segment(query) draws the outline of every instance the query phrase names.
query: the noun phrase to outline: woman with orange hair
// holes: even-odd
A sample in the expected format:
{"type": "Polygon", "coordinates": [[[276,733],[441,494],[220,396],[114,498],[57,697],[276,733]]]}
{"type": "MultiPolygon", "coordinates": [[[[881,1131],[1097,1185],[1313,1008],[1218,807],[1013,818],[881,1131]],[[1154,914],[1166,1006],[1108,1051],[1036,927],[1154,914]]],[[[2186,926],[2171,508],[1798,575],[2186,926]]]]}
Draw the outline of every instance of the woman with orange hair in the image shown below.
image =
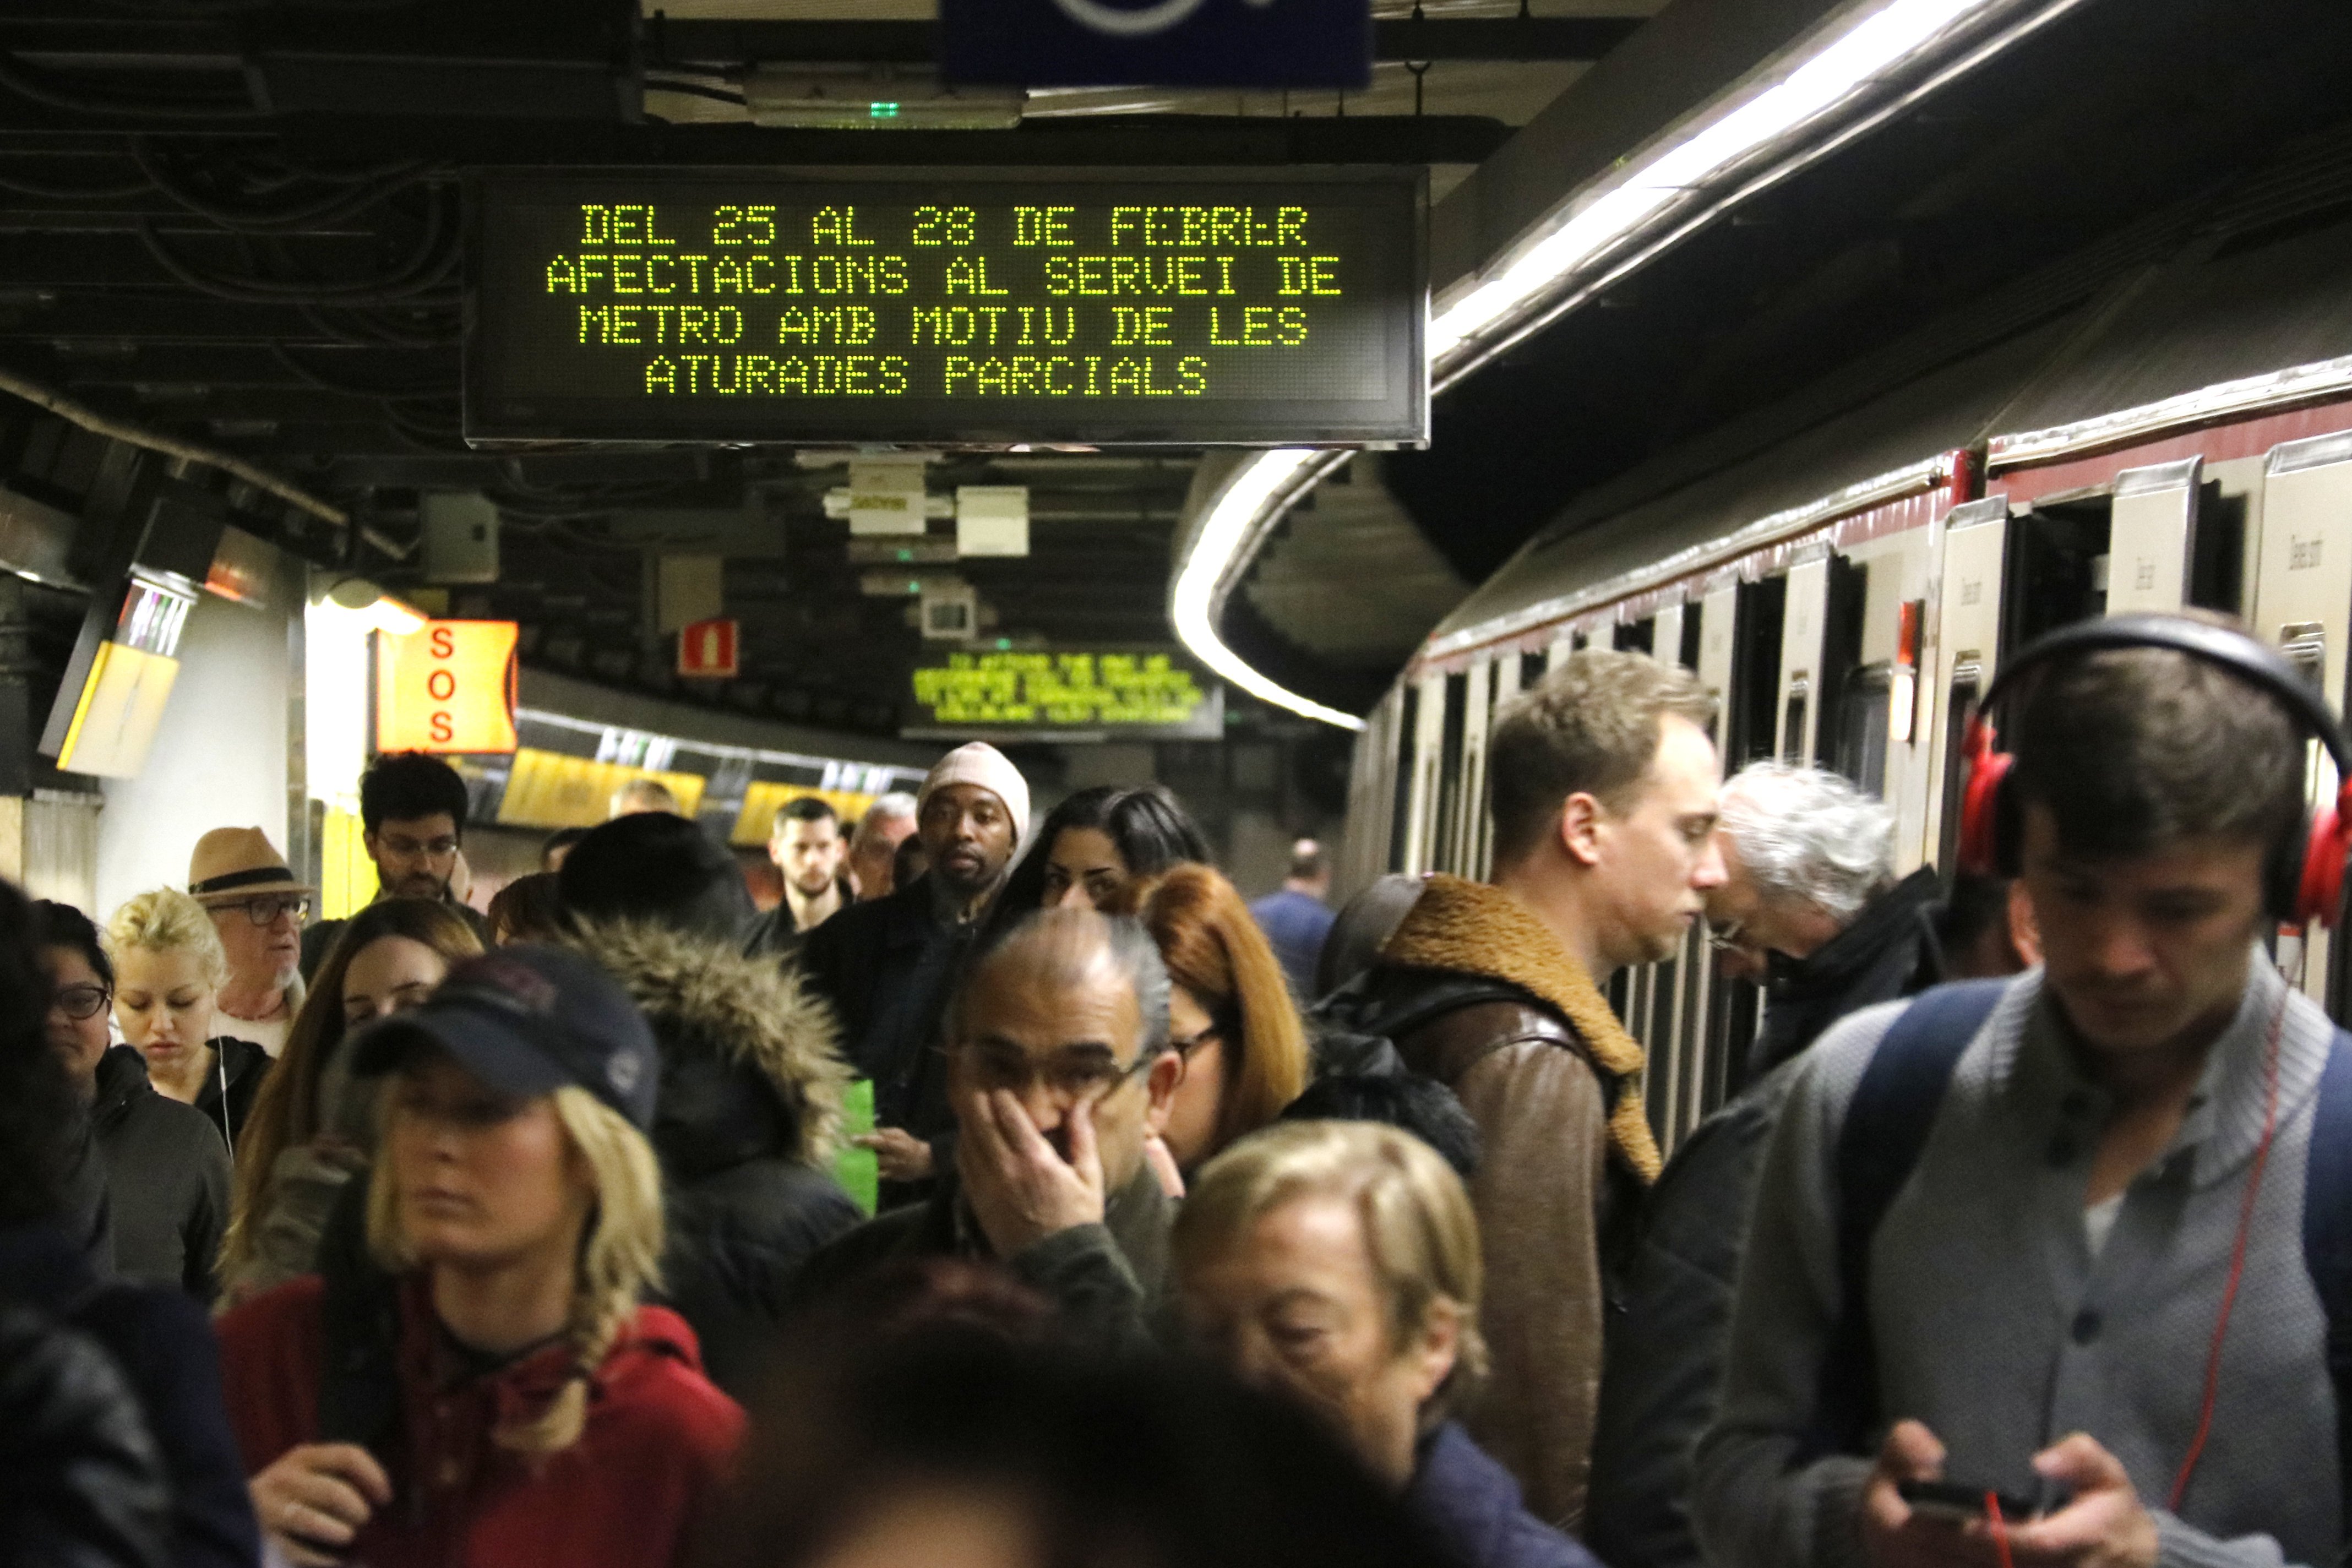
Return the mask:
{"type": "Polygon", "coordinates": [[[1186,1067],[1162,1138],[1180,1170],[1190,1170],[1248,1132],[1271,1123],[1305,1088],[1310,1061],[1302,1024],[1274,952],[1234,886],[1213,868],[1183,863],[1121,890],[1115,907],[1138,918],[1152,934],[1171,975],[1171,1039],[1186,1067]]]}

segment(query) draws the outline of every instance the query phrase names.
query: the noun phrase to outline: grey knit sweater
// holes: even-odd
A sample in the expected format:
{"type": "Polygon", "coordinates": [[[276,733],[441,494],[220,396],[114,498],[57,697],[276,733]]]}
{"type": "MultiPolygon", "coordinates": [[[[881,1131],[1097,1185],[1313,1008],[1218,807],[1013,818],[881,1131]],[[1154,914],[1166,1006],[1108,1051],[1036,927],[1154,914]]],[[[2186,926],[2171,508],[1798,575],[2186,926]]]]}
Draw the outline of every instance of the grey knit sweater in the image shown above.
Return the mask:
{"type": "MultiPolygon", "coordinates": [[[[1958,1063],[1913,1173],[1890,1205],[1872,1244],[1869,1303],[1885,1416],[1922,1419],[1948,1447],[1947,1478],[2021,1493],[2032,1490],[2032,1455],[2073,1432],[2087,1432],[2118,1458],[2158,1521],[2163,1565],[2336,1564],[2344,1535],[2334,1395],[2325,1366],[2325,1317],[2303,1261],[2301,1226],[2310,1119],[2333,1030],[2320,1008],[2288,989],[2258,951],[2239,1014],[2213,1049],[2184,1123],[2169,1150],[2129,1187],[2112,1235],[2095,1258],[2086,1239],[2082,1205],[2107,1097],[2076,1069],[2035,970],[2014,982],[1958,1063]],[[2264,1109],[2264,1047],[2272,1016],[2283,999],[2279,1120],[2250,1236],[2244,1279],[2229,1326],[2211,1436],[2176,1517],[2163,1507],[2197,1425],[2205,1367],[2264,1109]]],[[[1740,1279],[1720,1413],[1699,1447],[1693,1513],[1715,1568],[1842,1568],[1863,1562],[1855,1516],[1869,1458],[1839,1455],[1793,1468],[1839,1304],[1834,1160],[1846,1107],[1898,1005],[1868,1009],[1840,1025],[1806,1057],[1767,1159],[1740,1279]]]]}

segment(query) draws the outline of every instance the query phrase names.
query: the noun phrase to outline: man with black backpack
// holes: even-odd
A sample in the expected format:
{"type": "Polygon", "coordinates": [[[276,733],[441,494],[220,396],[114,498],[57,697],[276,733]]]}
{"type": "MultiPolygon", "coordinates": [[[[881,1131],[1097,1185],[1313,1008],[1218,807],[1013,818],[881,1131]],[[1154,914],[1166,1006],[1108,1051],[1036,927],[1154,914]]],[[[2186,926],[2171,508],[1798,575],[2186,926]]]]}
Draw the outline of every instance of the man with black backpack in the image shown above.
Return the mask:
{"type": "Polygon", "coordinates": [[[2345,1539],[2340,1382],[2331,1375],[2330,1331],[2352,1300],[2352,1047],[2256,945],[2266,931],[2334,912],[2347,848],[2335,817],[2305,823],[2305,738],[2317,737],[2352,774],[2344,735],[2294,666],[2239,630],[2194,617],[2125,616],[2064,628],[2011,658],[1985,704],[2013,689],[2014,760],[1995,753],[1981,721],[1971,732],[1961,852],[1964,868],[2021,874],[2041,933],[2045,966],[2011,980],[1945,986],[1847,1019],[1804,1058],[1766,1160],[1739,1283],[1718,1416],[1699,1445],[1694,1509],[1702,1546],[1716,1567],[2138,1568],[2336,1563],[2345,1539]]]}
{"type": "Polygon", "coordinates": [[[1580,1521],[1601,1359],[1605,1279],[1622,1254],[1642,1194],[1661,1167],[1638,1088],[1644,1058],[1598,990],[1616,969],[1674,953],[1725,874],[1715,836],[1720,766],[1706,729],[1713,703],[1690,672],[1636,653],[1585,649],[1499,712],[1488,752],[1496,868],[1490,884],[1432,876],[1370,967],[1318,1006],[1328,1062],[1352,1070],[1398,1065],[1447,1084],[1476,1121],[1483,1155],[1471,1192],[1480,1226],[1486,1288],[1480,1317],[1494,1364],[1489,1387],[1468,1418],[1474,1437],[1517,1478],[1537,1517],[1570,1531],[1580,1521]]]}

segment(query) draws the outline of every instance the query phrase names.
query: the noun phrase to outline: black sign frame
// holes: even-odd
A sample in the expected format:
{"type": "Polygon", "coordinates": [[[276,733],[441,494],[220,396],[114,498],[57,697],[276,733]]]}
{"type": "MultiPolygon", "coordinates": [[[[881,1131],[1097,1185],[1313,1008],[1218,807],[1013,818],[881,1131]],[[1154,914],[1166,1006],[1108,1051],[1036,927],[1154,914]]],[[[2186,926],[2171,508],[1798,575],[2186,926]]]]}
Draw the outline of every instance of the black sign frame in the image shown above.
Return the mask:
{"type": "Polygon", "coordinates": [[[1425,447],[1429,437],[1427,174],[1421,167],[1238,169],[631,167],[478,167],[467,172],[463,436],[474,447],[499,447],[561,441],[657,446],[838,446],[847,443],[978,450],[1039,444],[1086,447],[1425,447]],[[1391,374],[1388,395],[1368,411],[1370,400],[1223,399],[1210,404],[1081,397],[979,399],[843,397],[678,405],[698,417],[650,423],[644,399],[502,397],[495,370],[513,350],[506,316],[487,283],[498,204],[508,195],[608,192],[621,180],[657,200],[660,190],[727,183],[740,189],[840,189],[853,199],[918,201],[987,189],[994,201],[1016,203],[1023,195],[1098,185],[1133,191],[1142,204],[1193,190],[1245,187],[1254,203],[1276,202],[1286,194],[1363,206],[1393,227],[1393,253],[1383,247],[1381,265],[1402,269],[1402,279],[1375,307],[1391,374]]]}

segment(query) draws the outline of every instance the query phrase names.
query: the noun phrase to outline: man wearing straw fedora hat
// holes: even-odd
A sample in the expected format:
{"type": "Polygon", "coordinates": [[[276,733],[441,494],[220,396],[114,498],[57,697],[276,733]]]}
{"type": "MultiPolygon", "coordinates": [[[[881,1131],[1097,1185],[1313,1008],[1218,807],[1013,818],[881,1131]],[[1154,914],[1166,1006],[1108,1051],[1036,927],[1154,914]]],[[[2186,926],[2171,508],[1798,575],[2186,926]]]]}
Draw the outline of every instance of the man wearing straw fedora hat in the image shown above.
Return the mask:
{"type": "Polygon", "coordinates": [[[202,836],[193,852],[189,874],[189,893],[209,911],[229,961],[229,980],[220,990],[217,1005],[236,1022],[235,1034],[260,1044],[273,1059],[279,1054],[304,994],[300,975],[301,931],[313,889],[299,881],[260,827],[218,827],[202,836]]]}

